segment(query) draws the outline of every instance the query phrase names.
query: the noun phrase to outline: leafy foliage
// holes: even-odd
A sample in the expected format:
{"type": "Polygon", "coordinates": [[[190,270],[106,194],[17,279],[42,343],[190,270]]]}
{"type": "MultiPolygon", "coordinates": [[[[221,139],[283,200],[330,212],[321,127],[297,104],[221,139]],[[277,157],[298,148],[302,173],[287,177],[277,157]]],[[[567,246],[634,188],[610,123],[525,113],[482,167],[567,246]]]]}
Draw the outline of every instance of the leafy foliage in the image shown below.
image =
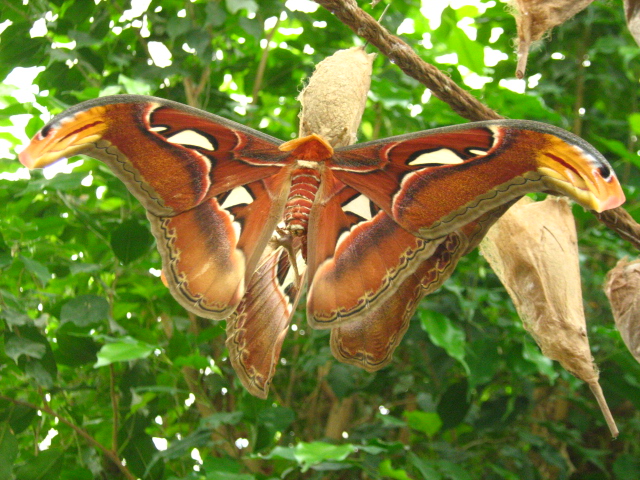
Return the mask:
{"type": "MultiPolygon", "coordinates": [[[[189,316],[171,297],[158,277],[159,261],[141,208],[103,164],[87,159],[69,165],[65,174],[33,173],[26,181],[12,152],[0,164],[0,478],[61,480],[107,478],[246,480],[280,478],[503,479],[636,478],[640,464],[640,368],[615,332],[601,284],[618,257],[635,253],[585,211],[575,210],[581,244],[583,281],[592,347],[602,372],[602,384],[623,434],[612,442],[595,403],[585,386],[543,356],[523,329],[503,288],[476,252],[463,259],[452,279],[437,293],[426,298],[389,367],[373,375],[331,360],[326,332],[309,330],[300,311],[285,346],[269,400],[254,399],[241,388],[226,357],[224,322],[214,323],[189,316]]],[[[0,5],[0,78],[8,77],[0,88],[0,145],[11,151],[42,126],[46,118],[79,101],[111,93],[144,93],[189,103],[287,140],[296,132],[297,92],[320,59],[361,41],[323,9],[294,10],[296,3],[261,0],[192,1],[154,0],[139,10],[122,1],[4,0],[0,5]],[[11,84],[12,78],[34,66],[34,91],[11,84]]],[[[418,1],[393,2],[383,23],[393,31],[402,28],[402,36],[428,62],[434,63],[504,116],[545,121],[574,130],[605,152],[626,187],[629,212],[639,220],[638,94],[639,51],[625,30],[621,6],[599,1],[562,27],[529,58],[529,81],[515,82],[512,46],[516,26],[500,2],[444,9],[438,27],[423,17],[418,1]]],[[[380,55],[375,61],[370,100],[361,128],[363,140],[461,122],[460,118],[380,55]]]]}

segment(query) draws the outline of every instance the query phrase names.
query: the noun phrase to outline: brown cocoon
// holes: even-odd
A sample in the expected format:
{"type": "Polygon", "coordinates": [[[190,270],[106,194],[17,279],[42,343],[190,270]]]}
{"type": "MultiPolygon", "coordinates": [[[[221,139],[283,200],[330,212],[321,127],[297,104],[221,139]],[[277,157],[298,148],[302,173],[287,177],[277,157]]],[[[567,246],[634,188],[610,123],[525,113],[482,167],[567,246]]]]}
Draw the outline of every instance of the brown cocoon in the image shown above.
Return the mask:
{"type": "Polygon", "coordinates": [[[513,0],[511,4],[514,8],[518,34],[518,61],[516,73],[517,78],[523,78],[527,63],[528,53],[532,43],[542,38],[548,30],[563,23],[588,6],[594,0],[513,0]]]}
{"type": "Polygon", "coordinates": [[[640,45],[640,0],[624,0],[625,14],[629,30],[638,45],[640,45]]]}
{"type": "Polygon", "coordinates": [[[320,135],[334,147],[346,146],[355,143],[358,129],[364,109],[369,88],[374,54],[367,54],[361,46],[339,51],[318,64],[308,84],[298,97],[302,107],[300,115],[300,138],[314,133],[320,135]]]}
{"type": "Polygon", "coordinates": [[[525,327],[532,335],[546,356],[561,363],[569,372],[588,383],[598,402],[613,436],[617,436],[618,431],[598,383],[599,375],[591,356],[582,301],[576,232],[574,219],[568,201],[550,196],[544,202],[534,202],[526,197],[517,202],[489,231],[480,249],[504,285],[512,299],[525,327]]]}
{"type": "Polygon", "coordinates": [[[624,257],[607,275],[604,290],[611,304],[616,326],[620,333],[627,347],[636,360],[640,363],[640,259],[630,262],[624,257]]]}

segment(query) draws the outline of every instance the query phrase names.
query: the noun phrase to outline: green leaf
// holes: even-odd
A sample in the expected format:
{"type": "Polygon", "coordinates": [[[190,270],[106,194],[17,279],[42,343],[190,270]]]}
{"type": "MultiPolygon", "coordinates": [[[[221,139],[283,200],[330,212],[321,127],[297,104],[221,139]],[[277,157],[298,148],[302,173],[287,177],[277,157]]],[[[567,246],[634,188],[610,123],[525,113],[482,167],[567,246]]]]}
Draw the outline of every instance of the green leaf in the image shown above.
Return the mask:
{"type": "Polygon", "coordinates": [[[277,406],[272,406],[260,411],[257,418],[259,424],[267,427],[276,431],[282,431],[289,427],[294,421],[296,416],[294,411],[289,408],[277,406]]]}
{"type": "Polygon", "coordinates": [[[415,410],[413,411],[405,411],[404,414],[408,426],[413,429],[420,431],[431,437],[437,433],[442,427],[443,423],[437,412],[424,412],[415,410]]]}
{"type": "Polygon", "coordinates": [[[157,461],[157,450],[150,435],[145,432],[141,427],[143,423],[140,419],[140,415],[136,415],[135,426],[132,425],[131,416],[129,422],[123,426],[119,436],[121,442],[125,445],[121,452],[127,463],[127,467],[137,476],[141,478],[154,479],[163,478],[164,462],[157,461]]]}
{"type": "Polygon", "coordinates": [[[86,468],[79,467],[72,469],[63,471],[60,476],[60,480],[94,480],[94,476],[91,471],[86,468]]]}
{"type": "Polygon", "coordinates": [[[192,355],[176,357],[173,361],[174,366],[178,368],[182,367],[187,366],[197,369],[203,369],[209,367],[210,363],[209,359],[198,354],[192,354],[192,355]]]}
{"type": "Polygon", "coordinates": [[[102,268],[102,266],[98,264],[73,262],[69,266],[70,272],[72,276],[79,273],[92,273],[99,272],[102,268]]]}
{"type": "Polygon", "coordinates": [[[139,341],[131,337],[124,337],[119,341],[106,343],[97,354],[97,361],[93,368],[105,366],[113,363],[131,361],[147,357],[157,348],[144,342],[139,341]]]}
{"type": "Polygon", "coordinates": [[[258,9],[257,3],[253,0],[226,0],[226,7],[232,14],[236,14],[240,9],[246,9],[248,13],[256,13],[258,9]]]}
{"type": "Polygon", "coordinates": [[[452,480],[473,480],[469,474],[464,468],[457,464],[447,460],[438,460],[434,462],[437,466],[438,470],[446,477],[452,480]]]}
{"type": "Polygon", "coordinates": [[[466,354],[465,358],[470,368],[469,380],[471,389],[477,386],[490,382],[498,372],[500,367],[500,361],[499,346],[495,341],[490,338],[480,338],[468,343],[471,351],[466,354]]]}
{"type": "Polygon", "coordinates": [[[543,354],[538,346],[531,341],[525,341],[523,344],[523,350],[522,354],[523,358],[535,364],[539,372],[544,375],[547,376],[552,383],[556,380],[559,374],[555,369],[553,364],[553,360],[550,359],[543,354]]]}
{"type": "Polygon", "coordinates": [[[171,17],[167,23],[167,32],[171,38],[175,38],[188,32],[193,29],[193,25],[190,19],[186,18],[178,17],[171,17]]]}
{"type": "Polygon", "coordinates": [[[88,327],[102,322],[108,320],[109,310],[109,304],[105,298],[89,294],[87,295],[81,295],[64,304],[61,310],[60,319],[62,324],[70,322],[80,327],[88,327]]]}
{"type": "Polygon", "coordinates": [[[640,472],[640,460],[635,455],[628,453],[624,453],[619,457],[617,458],[613,466],[613,470],[616,476],[616,480],[637,480],[638,476],[638,472],[640,472]]]}
{"type": "Polygon", "coordinates": [[[388,451],[388,450],[389,449],[378,446],[370,445],[357,445],[357,450],[365,452],[371,455],[380,455],[378,454],[384,453],[388,451]]]}
{"type": "Polygon", "coordinates": [[[14,357],[20,368],[29,376],[35,380],[41,386],[47,388],[53,387],[52,386],[57,374],[57,366],[48,339],[40,333],[36,327],[30,326],[24,326],[20,328],[20,336],[16,335],[11,332],[5,332],[5,344],[8,350],[7,355],[14,357]]]}
{"type": "Polygon", "coordinates": [[[74,332],[74,328],[67,328],[68,324],[70,326],[74,324],[68,323],[59,328],[56,335],[57,343],[57,348],[55,355],[57,362],[68,366],[75,367],[87,364],[94,364],[97,360],[97,353],[101,347],[87,334],[83,334],[79,332],[74,332]]]}
{"type": "Polygon", "coordinates": [[[23,355],[34,358],[41,359],[44,355],[46,351],[46,346],[40,342],[16,335],[9,332],[6,334],[5,347],[5,353],[16,362],[18,362],[19,357],[23,355]]]}
{"type": "Polygon", "coordinates": [[[29,32],[32,26],[31,22],[23,22],[25,21],[8,26],[2,33],[2,40],[0,43],[0,78],[4,79],[8,73],[16,67],[29,67],[37,65],[42,57],[42,50],[48,42],[44,37],[31,38],[29,32]]]}
{"type": "Polygon", "coordinates": [[[259,22],[258,18],[250,19],[242,16],[239,20],[239,24],[246,33],[251,36],[259,40],[262,36],[264,32],[263,26],[263,22],[259,22]]]}
{"type": "Polygon", "coordinates": [[[634,152],[628,150],[624,143],[618,140],[609,139],[601,137],[596,136],[597,142],[603,146],[611,152],[619,157],[628,161],[632,164],[639,168],[640,168],[640,156],[634,152]]]}
{"type": "Polygon", "coordinates": [[[40,452],[37,456],[25,464],[16,469],[15,475],[17,480],[57,480],[59,476],[62,467],[63,451],[56,449],[49,449],[40,452]]]}
{"type": "Polygon", "coordinates": [[[27,406],[19,405],[12,405],[9,410],[8,416],[2,419],[8,422],[14,434],[18,435],[30,427],[32,422],[37,416],[37,410],[31,408],[27,406]]]}
{"type": "Polygon", "coordinates": [[[242,411],[234,411],[232,412],[223,412],[215,413],[206,417],[201,420],[200,425],[201,428],[206,428],[215,430],[222,425],[233,425],[237,424],[241,420],[244,415],[242,411]]]}
{"type": "Polygon", "coordinates": [[[121,73],[118,78],[118,83],[124,86],[126,93],[130,94],[141,95],[150,95],[152,92],[151,85],[144,80],[140,79],[131,78],[121,73]]]}
{"type": "Polygon", "coordinates": [[[632,130],[636,135],[640,135],[640,113],[633,113],[628,116],[628,118],[629,124],[632,130]]]}
{"type": "Polygon", "coordinates": [[[236,473],[240,473],[243,468],[242,460],[233,458],[228,456],[208,456],[203,459],[202,467],[207,474],[210,475],[215,472],[236,473]]]}
{"type": "Polygon", "coordinates": [[[380,412],[376,413],[376,418],[382,421],[383,425],[387,427],[396,428],[401,428],[406,426],[406,422],[392,415],[387,414],[383,416],[380,412]]]}
{"type": "Polygon", "coordinates": [[[438,312],[430,310],[420,310],[419,317],[421,321],[422,328],[428,333],[431,340],[434,344],[444,349],[449,355],[459,361],[463,366],[467,374],[471,371],[465,360],[465,353],[466,337],[463,331],[457,326],[446,316],[438,312]]]}
{"type": "Polygon", "coordinates": [[[261,456],[262,458],[269,459],[275,458],[279,458],[292,461],[297,461],[295,447],[288,447],[276,446],[269,454],[261,456]]]}
{"type": "Polygon", "coordinates": [[[41,192],[44,188],[59,191],[76,191],[81,184],[81,181],[87,176],[87,172],[79,172],[75,171],[68,174],[58,174],[49,180],[42,178],[30,181],[27,187],[23,192],[24,195],[32,192],[41,192]]]}
{"type": "Polygon", "coordinates": [[[29,358],[24,365],[24,369],[25,373],[36,381],[39,385],[48,389],[52,388],[54,381],[54,375],[50,368],[46,368],[48,367],[47,363],[29,358]]]}
{"type": "Polygon", "coordinates": [[[11,430],[8,422],[2,422],[0,425],[0,478],[7,479],[11,478],[14,462],[18,455],[19,448],[18,447],[18,442],[11,430]]]}
{"type": "Polygon", "coordinates": [[[432,462],[425,459],[419,457],[411,451],[408,456],[408,459],[413,466],[419,471],[422,476],[423,480],[442,480],[442,475],[432,466],[432,462]]]}
{"type": "Polygon", "coordinates": [[[37,115],[33,115],[25,128],[25,134],[30,138],[34,136],[44,125],[44,121],[37,115]]]}
{"type": "Polygon", "coordinates": [[[19,259],[20,258],[24,265],[26,269],[35,275],[40,281],[45,286],[51,279],[51,274],[46,266],[35,260],[20,255],[19,259]]]}
{"type": "Polygon", "coordinates": [[[457,28],[453,28],[449,36],[449,41],[448,45],[452,52],[456,53],[458,57],[458,63],[468,68],[472,71],[478,74],[482,74],[484,71],[484,50],[482,45],[472,40],[461,30],[457,28]]]}
{"type": "Polygon", "coordinates": [[[277,406],[271,406],[259,412],[257,416],[257,432],[255,436],[254,451],[260,451],[265,448],[269,447],[273,444],[276,433],[285,431],[295,420],[295,412],[289,408],[277,406]]]}
{"type": "Polygon", "coordinates": [[[468,388],[468,382],[466,378],[449,386],[442,396],[437,407],[437,412],[442,421],[442,428],[446,430],[455,427],[463,421],[467,414],[471,406],[467,398],[468,388]]]}
{"type": "Polygon", "coordinates": [[[205,24],[214,27],[219,27],[223,25],[225,21],[226,17],[226,12],[219,2],[208,2],[205,7],[206,16],[205,20],[205,24]]]}
{"type": "Polygon", "coordinates": [[[326,461],[344,461],[349,455],[355,451],[354,445],[350,444],[338,445],[322,442],[313,442],[309,443],[301,442],[295,448],[295,458],[302,467],[302,472],[306,472],[310,467],[326,461]]]}
{"type": "Polygon", "coordinates": [[[69,8],[65,13],[64,18],[69,21],[76,25],[79,25],[88,19],[93,14],[95,6],[94,2],[91,0],[74,0],[73,4],[73,8],[69,8]]]}
{"type": "Polygon", "coordinates": [[[361,369],[354,366],[340,363],[333,363],[327,381],[338,398],[345,398],[358,391],[363,389],[372,381],[373,377],[361,369]]]}
{"type": "MultiPolygon", "coordinates": [[[[200,429],[180,440],[172,442],[166,450],[157,453],[155,457],[167,459],[177,459],[189,454],[194,448],[203,447],[207,445],[211,442],[211,430],[200,429]]],[[[158,459],[154,459],[147,467],[147,471],[154,466],[158,459]]]]}
{"type": "Polygon", "coordinates": [[[153,243],[153,237],[146,226],[141,225],[137,220],[126,220],[115,228],[111,233],[111,246],[116,257],[125,265],[126,265],[146,254],[153,243]]]}
{"type": "Polygon", "coordinates": [[[391,459],[385,459],[379,464],[378,469],[379,473],[385,478],[390,478],[396,480],[412,480],[404,469],[394,469],[391,463],[391,459]]]}
{"type": "Polygon", "coordinates": [[[253,475],[249,474],[237,473],[222,471],[207,471],[206,474],[207,474],[206,479],[209,480],[254,480],[257,478],[253,475]]]}

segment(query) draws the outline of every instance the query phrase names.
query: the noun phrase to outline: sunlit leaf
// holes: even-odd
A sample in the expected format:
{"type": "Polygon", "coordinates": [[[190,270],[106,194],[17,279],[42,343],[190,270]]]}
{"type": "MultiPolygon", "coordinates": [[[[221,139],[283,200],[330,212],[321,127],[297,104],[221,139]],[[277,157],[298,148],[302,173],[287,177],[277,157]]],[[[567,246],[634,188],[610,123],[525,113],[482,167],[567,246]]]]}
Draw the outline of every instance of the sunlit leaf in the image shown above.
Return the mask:
{"type": "Polygon", "coordinates": [[[97,354],[97,361],[94,367],[96,368],[108,365],[113,363],[130,361],[145,358],[149,356],[154,351],[156,347],[134,339],[130,337],[122,337],[119,341],[107,343],[103,346],[97,354]]]}
{"type": "Polygon", "coordinates": [[[396,480],[412,480],[404,469],[395,469],[392,465],[390,459],[385,459],[379,464],[378,469],[379,473],[385,478],[390,478],[396,480]]]}
{"type": "Polygon", "coordinates": [[[310,442],[312,443],[300,442],[295,448],[295,459],[300,463],[303,472],[307,471],[311,466],[327,461],[342,461],[355,451],[355,447],[351,444],[335,445],[323,442],[310,442]]]}
{"type": "Polygon", "coordinates": [[[437,412],[424,412],[415,410],[413,411],[406,411],[404,415],[408,426],[423,433],[424,433],[430,437],[436,434],[442,427],[443,423],[437,412]]]}

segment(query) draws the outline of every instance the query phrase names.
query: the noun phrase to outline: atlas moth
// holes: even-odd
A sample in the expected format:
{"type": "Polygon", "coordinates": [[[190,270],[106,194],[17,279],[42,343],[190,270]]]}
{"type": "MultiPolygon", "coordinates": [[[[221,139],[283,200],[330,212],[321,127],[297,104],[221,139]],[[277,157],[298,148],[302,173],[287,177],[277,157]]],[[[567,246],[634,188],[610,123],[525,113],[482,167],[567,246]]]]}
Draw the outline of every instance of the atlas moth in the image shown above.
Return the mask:
{"type": "Polygon", "coordinates": [[[21,163],[30,168],[43,167],[63,158],[82,153],[105,162],[145,208],[162,259],[163,273],[173,297],[188,311],[213,320],[227,319],[227,343],[231,362],[244,386],[254,395],[266,398],[286,333],[302,292],[307,290],[306,317],[312,328],[331,328],[331,348],[336,359],[374,371],[388,364],[421,298],[444,283],[461,257],[475,248],[493,222],[519,197],[535,191],[567,196],[583,206],[598,212],[621,205],[625,197],[611,167],[596,149],[578,137],[556,127],[532,121],[504,120],[471,123],[402,135],[334,149],[318,134],[285,142],[216,115],[167,100],[147,96],[117,95],[84,102],[53,118],[20,154],[21,163]]]}

